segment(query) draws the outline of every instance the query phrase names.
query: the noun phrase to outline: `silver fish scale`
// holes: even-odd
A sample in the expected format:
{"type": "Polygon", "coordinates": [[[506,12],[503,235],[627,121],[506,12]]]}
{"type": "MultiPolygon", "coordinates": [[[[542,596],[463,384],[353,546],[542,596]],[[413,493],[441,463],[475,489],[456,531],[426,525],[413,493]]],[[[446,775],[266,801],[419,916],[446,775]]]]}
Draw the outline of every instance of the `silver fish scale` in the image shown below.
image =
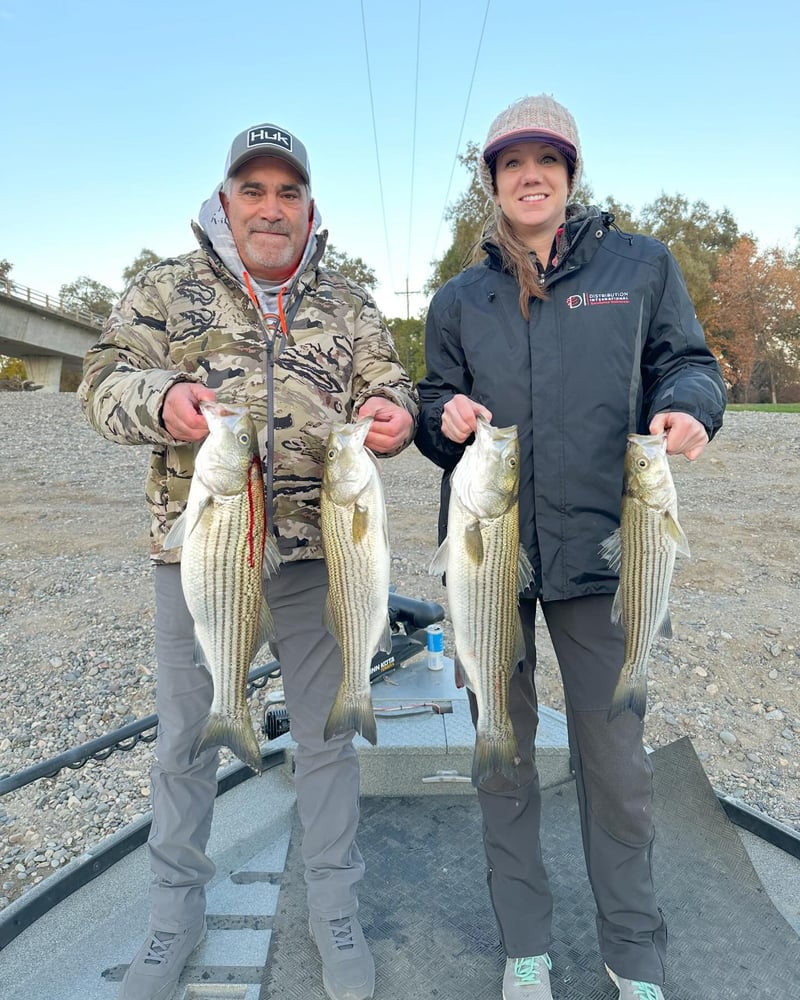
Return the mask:
{"type": "Polygon", "coordinates": [[[448,535],[452,543],[458,540],[459,548],[448,558],[447,587],[458,656],[463,665],[479,705],[478,729],[482,732],[508,728],[510,724],[507,713],[508,683],[512,669],[519,621],[517,584],[518,536],[518,511],[516,503],[501,517],[481,522],[484,558],[478,567],[467,557],[463,542],[468,527],[476,521],[455,496],[448,519],[448,535]]]}
{"type": "Polygon", "coordinates": [[[622,619],[626,634],[625,657],[626,664],[636,665],[633,673],[637,674],[646,667],[650,647],[668,612],[668,600],[677,547],[675,541],[667,534],[664,514],[626,495],[622,501],[621,524],[621,543],[623,555],[620,571],[620,591],[622,619]]]}
{"type": "Polygon", "coordinates": [[[251,528],[248,490],[234,498],[216,499],[205,509],[185,545],[182,558],[187,604],[195,622],[196,634],[215,682],[212,710],[226,716],[246,711],[245,680],[253,657],[263,592],[261,561],[263,530],[263,491],[255,488],[252,492],[254,510],[251,528]]]}
{"type": "Polygon", "coordinates": [[[353,506],[339,507],[323,496],[322,509],[322,526],[329,579],[330,605],[343,657],[345,683],[362,694],[370,690],[369,673],[372,657],[386,626],[388,589],[390,580],[389,551],[386,542],[385,511],[382,488],[377,470],[375,469],[368,486],[359,497],[359,506],[367,512],[369,529],[358,545],[353,539],[353,506]]]}

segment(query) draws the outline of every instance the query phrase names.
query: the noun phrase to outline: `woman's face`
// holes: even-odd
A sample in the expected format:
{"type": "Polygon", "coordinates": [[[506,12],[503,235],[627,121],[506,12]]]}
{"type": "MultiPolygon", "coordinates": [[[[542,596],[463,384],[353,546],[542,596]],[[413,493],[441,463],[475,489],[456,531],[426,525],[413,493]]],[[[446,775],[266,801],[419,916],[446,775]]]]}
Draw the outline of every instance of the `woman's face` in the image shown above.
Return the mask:
{"type": "Polygon", "coordinates": [[[528,246],[549,235],[553,236],[560,225],[565,221],[566,205],[569,189],[569,177],[566,158],[552,146],[542,142],[526,141],[504,148],[498,155],[495,162],[495,200],[509,221],[514,231],[528,246]]]}

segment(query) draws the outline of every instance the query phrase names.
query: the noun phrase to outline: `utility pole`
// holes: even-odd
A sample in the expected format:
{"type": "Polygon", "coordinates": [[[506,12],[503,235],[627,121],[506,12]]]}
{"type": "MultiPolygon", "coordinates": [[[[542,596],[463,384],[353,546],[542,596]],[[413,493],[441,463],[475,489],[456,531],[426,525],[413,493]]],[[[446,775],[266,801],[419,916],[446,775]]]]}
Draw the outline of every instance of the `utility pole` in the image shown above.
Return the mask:
{"type": "Polygon", "coordinates": [[[410,319],[410,294],[422,294],[422,290],[409,291],[408,284],[408,276],[405,283],[406,285],[406,290],[403,292],[395,292],[395,294],[401,295],[405,295],[407,304],[407,320],[410,319]]]}

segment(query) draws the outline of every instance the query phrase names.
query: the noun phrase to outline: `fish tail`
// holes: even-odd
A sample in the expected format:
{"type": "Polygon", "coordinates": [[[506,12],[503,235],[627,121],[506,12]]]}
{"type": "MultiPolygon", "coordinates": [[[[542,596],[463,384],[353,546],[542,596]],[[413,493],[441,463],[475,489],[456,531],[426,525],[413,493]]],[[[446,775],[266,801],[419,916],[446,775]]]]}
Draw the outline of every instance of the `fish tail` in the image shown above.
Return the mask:
{"type": "Polygon", "coordinates": [[[377,727],[370,694],[356,695],[340,690],[330,711],[324,730],[324,739],[327,740],[336,735],[343,734],[354,729],[373,745],[377,745],[377,727]]]}
{"type": "Polygon", "coordinates": [[[646,675],[642,672],[637,673],[631,670],[626,663],[623,668],[615,689],[611,705],[608,712],[607,721],[611,721],[628,709],[634,712],[640,719],[644,719],[647,701],[647,690],[646,675]]]}
{"type": "Polygon", "coordinates": [[[476,787],[494,774],[500,773],[516,787],[521,785],[519,770],[519,757],[517,743],[512,731],[507,734],[490,738],[478,732],[476,736],[472,773],[472,783],[476,787]]]}
{"type": "Polygon", "coordinates": [[[262,773],[263,763],[261,750],[249,719],[245,718],[231,718],[215,713],[211,713],[203,729],[197,738],[193,746],[190,758],[193,762],[202,751],[213,747],[224,746],[229,748],[235,756],[258,774],[262,773]]]}

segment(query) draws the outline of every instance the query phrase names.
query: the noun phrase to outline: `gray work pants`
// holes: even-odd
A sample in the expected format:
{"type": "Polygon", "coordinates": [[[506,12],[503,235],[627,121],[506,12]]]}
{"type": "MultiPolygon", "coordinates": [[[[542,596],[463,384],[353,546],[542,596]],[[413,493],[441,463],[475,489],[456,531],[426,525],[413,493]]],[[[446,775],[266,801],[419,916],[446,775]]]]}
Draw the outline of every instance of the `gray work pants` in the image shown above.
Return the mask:
{"type": "MultiPolygon", "coordinates": [[[[610,620],[612,597],[603,595],[542,604],[544,616],[559,665],[564,689],[569,746],[574,766],[585,862],[596,904],[596,923],[601,955],[606,964],[621,977],[663,985],[667,929],[655,901],[651,862],[654,831],[652,816],[652,769],[643,747],[643,723],[629,710],[608,724],[606,717],[623,659],[624,635],[610,620]]],[[[510,681],[509,709],[522,759],[523,787],[513,789],[503,776],[492,776],[477,790],[484,822],[484,842],[489,869],[488,884],[503,946],[509,958],[546,953],[551,945],[552,896],[540,849],[541,798],[533,750],[538,717],[534,675],[536,663],[535,638],[536,601],[523,600],[520,606],[527,656],[510,681]]],[[[469,695],[475,717],[475,698],[469,695]]]]}
{"type": "MultiPolygon", "coordinates": [[[[364,863],[355,841],[359,815],[359,769],[352,732],[324,741],[322,733],[341,678],[342,666],[339,646],[321,622],[327,587],[327,571],[322,559],[285,564],[267,584],[267,598],[277,629],[274,650],[280,663],[295,752],[295,781],[298,810],[304,831],[302,846],[309,910],[326,920],[353,914],[357,908],[356,883],[363,877],[364,863]]],[[[183,598],[179,566],[155,566],[157,683],[156,706],[159,722],[151,785],[153,821],[148,844],[152,877],[150,891],[151,915],[155,927],[174,932],[201,918],[205,910],[205,886],[216,870],[205,852],[210,831],[216,787],[217,751],[210,748],[190,764],[190,751],[208,713],[214,691],[209,673],[194,663],[193,623],[183,598]]]]}

